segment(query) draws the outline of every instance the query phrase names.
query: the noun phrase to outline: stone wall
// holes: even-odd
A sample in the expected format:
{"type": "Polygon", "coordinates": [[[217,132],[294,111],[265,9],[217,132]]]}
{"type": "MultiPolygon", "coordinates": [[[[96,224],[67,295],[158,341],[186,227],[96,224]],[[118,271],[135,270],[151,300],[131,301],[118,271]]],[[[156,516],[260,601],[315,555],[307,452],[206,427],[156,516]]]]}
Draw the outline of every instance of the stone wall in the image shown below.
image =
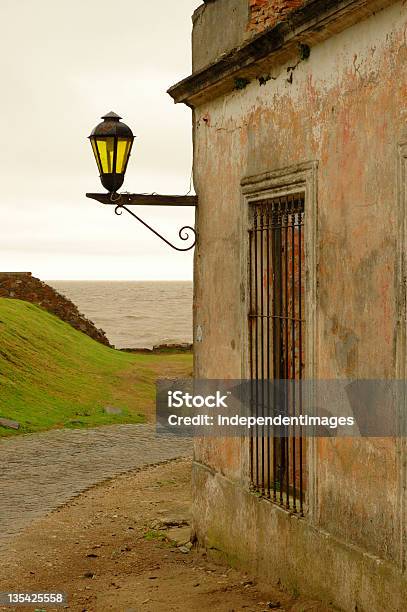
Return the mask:
{"type": "Polygon", "coordinates": [[[250,14],[248,29],[253,32],[259,32],[269,27],[274,26],[277,22],[281,21],[293,10],[305,4],[307,0],[249,0],[250,14]]]}
{"type": "Polygon", "coordinates": [[[95,340],[107,346],[111,346],[103,330],[97,329],[93,322],[84,317],[73,302],[39,279],[32,276],[31,272],[21,272],[19,273],[7,272],[0,273],[0,297],[19,299],[38,305],[56,316],[76,329],[86,334],[95,340]]]}

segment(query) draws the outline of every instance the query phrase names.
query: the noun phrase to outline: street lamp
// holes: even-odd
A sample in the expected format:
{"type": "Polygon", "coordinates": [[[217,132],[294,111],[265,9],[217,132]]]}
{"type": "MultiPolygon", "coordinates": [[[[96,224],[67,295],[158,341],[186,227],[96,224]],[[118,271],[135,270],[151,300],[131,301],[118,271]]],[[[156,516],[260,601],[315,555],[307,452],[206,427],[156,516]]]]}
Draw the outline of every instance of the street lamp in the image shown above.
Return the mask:
{"type": "Polygon", "coordinates": [[[122,186],[134,139],[132,131],[127,125],[120,121],[121,117],[114,112],[110,112],[102,117],[103,121],[96,126],[89,137],[100,174],[100,178],[103,186],[111,193],[116,193],[118,189],[122,186]]]}
{"type": "Polygon", "coordinates": [[[135,218],[173,249],[180,251],[187,251],[193,248],[196,242],[196,233],[193,227],[187,226],[182,227],[178,233],[180,240],[187,241],[193,236],[193,243],[184,248],[178,247],[165,238],[150,226],[126,206],[133,205],[186,206],[197,206],[198,202],[197,196],[186,195],[182,196],[170,195],[117,193],[123,183],[134,139],[132,131],[125,123],[121,122],[121,117],[114,112],[110,112],[102,117],[103,121],[96,126],[89,137],[98,168],[102,184],[108,193],[101,194],[87,193],[86,196],[107,205],[114,205],[116,214],[121,215],[124,210],[135,218]]]}

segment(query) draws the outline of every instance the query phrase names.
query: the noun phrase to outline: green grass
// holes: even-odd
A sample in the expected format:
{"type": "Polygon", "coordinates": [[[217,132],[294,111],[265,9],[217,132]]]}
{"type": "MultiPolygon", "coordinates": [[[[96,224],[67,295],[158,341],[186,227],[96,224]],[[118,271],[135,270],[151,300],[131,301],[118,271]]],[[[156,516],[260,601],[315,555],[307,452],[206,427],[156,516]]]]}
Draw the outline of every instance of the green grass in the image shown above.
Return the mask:
{"type": "Polygon", "coordinates": [[[153,419],[155,401],[155,380],[160,377],[185,378],[191,374],[193,357],[189,354],[129,354],[105,347],[38,307],[19,300],[0,298],[0,416],[18,421],[20,425],[18,432],[0,426],[0,436],[39,431],[54,428],[66,427],[77,428],[118,423],[138,423],[153,419]],[[121,415],[109,415],[103,411],[106,406],[112,406],[123,409],[121,415]]]}
{"type": "Polygon", "coordinates": [[[153,529],[149,529],[151,530],[146,531],[144,535],[144,539],[148,541],[155,541],[159,540],[160,541],[164,541],[167,539],[166,534],[162,531],[157,530],[153,529]]]}

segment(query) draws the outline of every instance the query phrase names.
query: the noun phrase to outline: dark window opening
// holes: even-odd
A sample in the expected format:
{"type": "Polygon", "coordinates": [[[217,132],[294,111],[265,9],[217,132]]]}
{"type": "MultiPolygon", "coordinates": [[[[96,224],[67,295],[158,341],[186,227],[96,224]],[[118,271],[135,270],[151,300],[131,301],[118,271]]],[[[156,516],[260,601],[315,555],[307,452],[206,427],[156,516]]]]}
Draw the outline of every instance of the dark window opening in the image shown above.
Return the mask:
{"type": "MultiPolygon", "coordinates": [[[[249,322],[250,374],[252,382],[252,410],[256,416],[271,414],[272,398],[264,396],[266,387],[256,381],[277,380],[301,380],[304,375],[305,304],[304,287],[305,260],[304,237],[304,194],[294,194],[255,202],[251,207],[252,221],[249,232],[250,302],[249,322]]],[[[256,430],[250,439],[251,479],[253,488],[259,493],[293,512],[304,513],[305,471],[305,458],[306,442],[302,435],[301,427],[290,426],[285,437],[274,437],[272,427],[265,426],[256,430]]],[[[301,413],[301,398],[287,393],[285,401],[285,414],[295,416],[301,413]]]]}

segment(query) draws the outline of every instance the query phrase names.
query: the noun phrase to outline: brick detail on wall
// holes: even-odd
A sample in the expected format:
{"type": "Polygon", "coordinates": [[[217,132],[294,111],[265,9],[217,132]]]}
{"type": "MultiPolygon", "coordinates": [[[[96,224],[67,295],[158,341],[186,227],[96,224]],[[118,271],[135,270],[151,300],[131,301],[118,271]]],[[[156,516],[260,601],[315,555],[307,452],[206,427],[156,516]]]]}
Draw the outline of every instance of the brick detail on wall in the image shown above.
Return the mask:
{"type": "Polygon", "coordinates": [[[95,340],[105,345],[111,346],[103,330],[96,328],[93,322],[89,320],[80,313],[76,305],[70,300],[42,281],[32,276],[30,272],[18,273],[0,273],[0,297],[19,299],[32,303],[59,317],[60,319],[69,324],[74,328],[86,334],[95,340]]]}
{"type": "Polygon", "coordinates": [[[249,0],[250,15],[249,20],[248,29],[254,33],[260,32],[275,25],[278,21],[283,21],[288,14],[295,9],[305,4],[307,0],[249,0]]]}

